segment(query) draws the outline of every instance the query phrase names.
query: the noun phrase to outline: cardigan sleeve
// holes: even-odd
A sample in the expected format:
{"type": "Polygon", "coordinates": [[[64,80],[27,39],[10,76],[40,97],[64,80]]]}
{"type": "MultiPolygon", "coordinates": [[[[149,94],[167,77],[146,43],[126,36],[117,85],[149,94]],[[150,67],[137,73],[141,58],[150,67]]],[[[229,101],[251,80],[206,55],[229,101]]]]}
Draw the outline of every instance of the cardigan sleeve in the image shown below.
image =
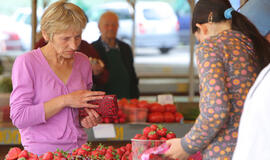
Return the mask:
{"type": "Polygon", "coordinates": [[[18,128],[23,128],[35,125],[46,122],[45,117],[44,104],[42,103],[37,104],[33,104],[33,98],[35,93],[34,82],[35,81],[34,74],[31,64],[31,58],[27,57],[24,54],[16,59],[13,65],[12,74],[12,80],[13,90],[10,97],[10,118],[11,118],[14,125],[18,128]]]}

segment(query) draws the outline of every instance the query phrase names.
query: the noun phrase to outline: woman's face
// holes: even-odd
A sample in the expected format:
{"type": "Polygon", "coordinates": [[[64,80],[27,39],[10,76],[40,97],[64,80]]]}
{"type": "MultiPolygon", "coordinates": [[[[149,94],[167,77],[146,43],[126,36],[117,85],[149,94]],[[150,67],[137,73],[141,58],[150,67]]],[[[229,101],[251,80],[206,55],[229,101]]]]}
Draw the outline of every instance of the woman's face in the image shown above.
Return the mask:
{"type": "Polygon", "coordinates": [[[201,27],[203,26],[200,26],[200,29],[199,26],[196,32],[195,31],[195,36],[198,41],[201,42],[202,42],[210,36],[206,33],[209,33],[204,30],[206,29],[202,27],[204,27],[206,26],[201,27]],[[201,30],[203,29],[203,31],[201,30]]]}
{"type": "Polygon", "coordinates": [[[57,55],[58,56],[68,59],[73,58],[73,56],[75,52],[78,48],[81,42],[81,37],[82,31],[78,31],[70,29],[67,29],[69,30],[59,33],[55,33],[52,38],[48,43],[55,51],[57,55]]]}

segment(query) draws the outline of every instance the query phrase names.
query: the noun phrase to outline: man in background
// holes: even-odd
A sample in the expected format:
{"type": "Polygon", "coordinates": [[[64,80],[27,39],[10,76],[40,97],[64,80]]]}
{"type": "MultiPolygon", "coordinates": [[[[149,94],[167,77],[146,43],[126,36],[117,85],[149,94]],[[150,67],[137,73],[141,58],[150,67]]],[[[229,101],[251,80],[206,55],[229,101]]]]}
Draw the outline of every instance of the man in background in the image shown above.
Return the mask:
{"type": "Polygon", "coordinates": [[[116,37],[119,25],[118,16],[114,12],[108,11],[101,15],[98,26],[100,31],[101,35],[98,40],[91,43],[98,53],[101,59],[105,65],[105,69],[109,71],[108,82],[104,85],[96,86],[96,90],[101,90],[106,92],[106,94],[116,94],[118,98],[126,98],[130,99],[139,97],[138,80],[135,72],[134,65],[134,61],[132,51],[130,46],[126,43],[117,39],[116,37]]]}

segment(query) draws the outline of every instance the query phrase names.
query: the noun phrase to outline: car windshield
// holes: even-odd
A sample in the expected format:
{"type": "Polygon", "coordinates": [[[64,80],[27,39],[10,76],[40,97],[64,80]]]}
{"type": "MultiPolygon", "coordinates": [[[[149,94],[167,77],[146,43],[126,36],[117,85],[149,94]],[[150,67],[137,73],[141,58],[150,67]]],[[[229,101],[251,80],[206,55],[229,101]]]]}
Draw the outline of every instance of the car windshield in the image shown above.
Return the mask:
{"type": "Polygon", "coordinates": [[[90,20],[94,21],[98,21],[100,17],[103,13],[107,11],[111,11],[117,14],[120,21],[121,20],[126,20],[131,19],[131,15],[128,9],[123,9],[125,8],[121,9],[122,8],[116,9],[107,8],[105,9],[98,9],[93,12],[90,12],[93,14],[90,14],[90,20]]]}
{"type": "Polygon", "coordinates": [[[143,12],[145,19],[150,20],[157,20],[166,19],[170,18],[171,15],[170,12],[164,12],[161,10],[156,9],[152,8],[147,8],[149,9],[144,9],[143,12]]]}

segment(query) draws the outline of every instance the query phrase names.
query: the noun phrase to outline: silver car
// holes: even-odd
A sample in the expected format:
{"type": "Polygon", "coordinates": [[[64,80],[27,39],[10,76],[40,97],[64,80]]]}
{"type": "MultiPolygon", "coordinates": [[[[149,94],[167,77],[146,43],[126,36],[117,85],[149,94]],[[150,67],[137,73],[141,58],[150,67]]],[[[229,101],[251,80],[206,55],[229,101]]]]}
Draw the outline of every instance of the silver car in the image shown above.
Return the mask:
{"type": "MultiPolygon", "coordinates": [[[[158,48],[163,54],[169,52],[169,50],[177,46],[180,42],[179,35],[179,29],[180,27],[175,13],[171,6],[167,2],[147,1],[140,1],[136,3],[135,12],[135,47],[151,47],[158,48]]],[[[89,17],[89,21],[83,34],[83,39],[91,42],[97,39],[100,35],[97,27],[97,22],[101,14],[109,10],[115,12],[119,17],[119,28],[117,37],[129,43],[132,38],[132,26],[133,22],[132,17],[133,9],[129,3],[125,2],[109,2],[94,8],[97,8],[90,13],[87,13],[89,17]]]]}

